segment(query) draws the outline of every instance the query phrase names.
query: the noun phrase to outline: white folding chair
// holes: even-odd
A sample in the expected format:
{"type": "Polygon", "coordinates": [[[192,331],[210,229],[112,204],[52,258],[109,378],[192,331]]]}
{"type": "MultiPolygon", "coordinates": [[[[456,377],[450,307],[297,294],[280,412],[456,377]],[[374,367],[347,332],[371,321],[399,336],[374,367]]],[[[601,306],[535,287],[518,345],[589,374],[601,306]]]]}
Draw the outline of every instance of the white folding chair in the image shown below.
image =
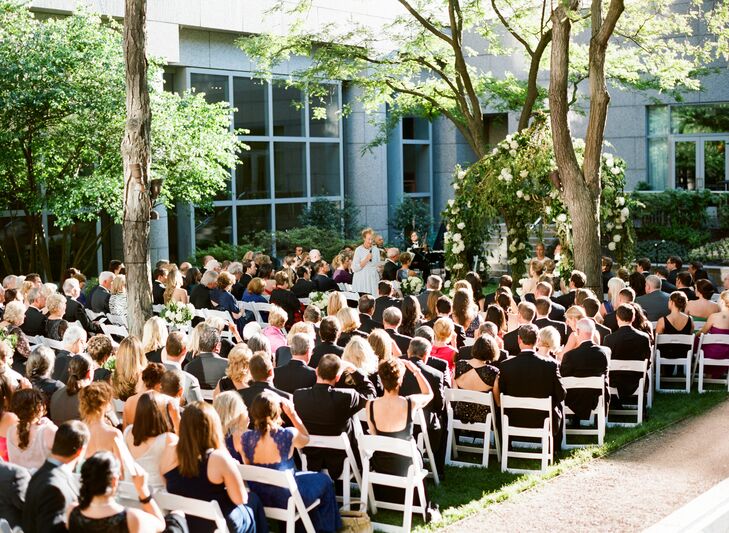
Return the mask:
{"type": "Polygon", "coordinates": [[[691,378],[692,370],[691,365],[693,357],[693,348],[695,337],[693,334],[686,335],[674,334],[661,334],[656,337],[654,349],[655,359],[655,375],[656,391],[661,392],[675,393],[684,391],[690,394],[691,384],[691,378]],[[661,356],[661,346],[682,346],[686,347],[687,352],[685,357],[681,358],[666,358],[661,356]],[[680,377],[662,376],[661,367],[667,367],[675,369],[683,367],[684,373],[684,377],[680,377]],[[684,383],[686,389],[662,388],[662,382],[667,383],[684,383]]]}
{"type": "Polygon", "coordinates": [[[214,390],[205,389],[201,389],[201,395],[204,401],[211,403],[213,402],[214,398],[213,396],[214,390]]]}
{"type": "Polygon", "coordinates": [[[413,512],[422,513],[424,520],[426,516],[426,504],[424,482],[428,472],[423,468],[420,454],[413,439],[406,440],[383,436],[369,435],[364,435],[358,438],[358,443],[362,464],[362,473],[361,508],[366,509],[369,504],[372,514],[376,514],[378,507],[403,513],[402,527],[372,522],[373,528],[380,531],[399,532],[410,532],[413,512]],[[370,460],[375,452],[380,452],[402,456],[410,459],[412,463],[404,477],[372,471],[370,467],[370,460]],[[374,495],[373,485],[401,488],[405,490],[405,499],[403,504],[377,500],[374,495]],[[417,489],[419,499],[419,505],[414,505],[414,493],[417,489]]]}
{"type": "MultiPolygon", "coordinates": [[[[633,427],[641,424],[643,420],[643,412],[645,387],[645,383],[647,376],[648,360],[621,360],[611,359],[609,365],[609,376],[618,371],[639,373],[640,377],[636,389],[633,394],[637,399],[635,404],[627,403],[628,398],[620,398],[624,409],[618,409],[611,407],[608,414],[607,427],[633,427]],[[614,422],[610,420],[610,416],[636,416],[636,423],[620,422],[614,422]]],[[[610,394],[617,396],[617,389],[613,387],[609,387],[610,394]]]]}
{"type": "Polygon", "coordinates": [[[698,353],[698,367],[697,371],[698,387],[699,393],[705,393],[704,384],[725,384],[729,391],[729,377],[723,379],[713,378],[704,378],[704,372],[707,367],[718,367],[727,369],[729,372],[729,359],[718,359],[706,358],[704,354],[704,348],[707,346],[717,344],[725,346],[729,346],[729,335],[723,334],[703,334],[700,338],[698,353]]]}
{"type": "Polygon", "coordinates": [[[46,346],[54,350],[65,350],[65,347],[62,341],[52,339],[45,337],[40,337],[41,343],[46,346]]]}
{"type": "Polygon", "coordinates": [[[161,304],[155,304],[152,306],[153,314],[158,315],[159,315],[164,308],[165,306],[161,304]]]}
{"type": "Polygon", "coordinates": [[[344,432],[337,436],[330,436],[310,435],[310,440],[306,447],[300,453],[302,464],[302,470],[308,470],[307,458],[305,450],[309,448],[314,448],[345,451],[345,456],[343,463],[343,471],[338,479],[342,481],[343,492],[342,497],[337,499],[342,501],[343,505],[343,509],[351,510],[351,487],[352,479],[361,489],[361,476],[347,434],[344,432]]]}
{"type": "Polygon", "coordinates": [[[320,504],[320,499],[315,500],[307,509],[304,503],[295,481],[293,474],[289,471],[279,471],[263,467],[248,465],[237,465],[244,481],[252,481],[288,489],[290,493],[286,508],[264,507],[266,518],[286,522],[286,533],[294,533],[296,522],[300,519],[307,533],[314,533],[315,531],[308,512],[320,504]]]}
{"type": "MultiPolygon", "coordinates": [[[[605,376],[601,376],[581,377],[563,377],[562,380],[568,396],[571,389],[587,389],[599,391],[598,403],[594,409],[590,412],[589,424],[592,425],[594,419],[595,428],[587,428],[583,427],[575,428],[570,428],[565,424],[562,434],[562,438],[561,449],[568,449],[578,448],[588,446],[585,444],[567,444],[567,438],[569,435],[580,436],[597,436],[597,445],[602,446],[604,439],[606,427],[605,404],[605,376]]],[[[568,415],[574,415],[574,412],[565,404],[563,408],[564,415],[566,419],[568,415]]]]}
{"type": "Polygon", "coordinates": [[[352,291],[343,291],[342,293],[347,301],[353,301],[358,302],[359,300],[359,293],[352,291]]]}
{"type": "MultiPolygon", "coordinates": [[[[227,325],[233,320],[231,314],[227,311],[214,310],[210,309],[204,309],[203,313],[206,319],[212,317],[218,318],[223,321],[227,325]]],[[[233,335],[231,331],[226,328],[221,333],[221,337],[225,337],[232,341],[233,335]]]]}
{"type": "Polygon", "coordinates": [[[96,313],[89,309],[85,309],[85,312],[91,321],[95,321],[99,319],[105,318],[105,314],[103,312],[101,313],[96,313]]]}
{"type": "Polygon", "coordinates": [[[117,325],[127,327],[127,317],[118,315],[111,314],[107,314],[106,317],[109,323],[113,325],[117,325]]]}
{"type": "Polygon", "coordinates": [[[338,283],[338,287],[340,291],[345,292],[355,292],[353,288],[352,284],[342,283],[338,283]]]}
{"type": "Polygon", "coordinates": [[[123,418],[123,415],[125,403],[124,401],[120,399],[115,398],[111,401],[113,401],[113,405],[115,413],[116,413],[120,420],[123,418]]]}
{"type": "Polygon", "coordinates": [[[163,511],[177,511],[182,512],[186,515],[190,515],[211,521],[215,523],[216,533],[228,533],[229,530],[224,516],[217,501],[209,501],[185,497],[169,493],[165,491],[159,491],[154,494],[155,501],[163,511]]]}
{"type": "Polygon", "coordinates": [[[429,476],[433,478],[435,484],[438,485],[440,484],[439,476],[437,471],[435,459],[428,433],[428,425],[424,413],[422,409],[415,409],[412,414],[414,426],[420,427],[420,431],[417,436],[417,440],[416,440],[418,448],[428,462],[429,470],[429,476]]]}
{"type": "Polygon", "coordinates": [[[551,397],[544,398],[516,397],[503,394],[500,396],[502,427],[501,472],[507,471],[513,473],[534,473],[533,469],[517,469],[508,467],[508,458],[533,459],[541,460],[541,472],[545,472],[548,466],[553,460],[552,416],[551,418],[552,402],[551,397]],[[510,425],[509,416],[504,412],[508,409],[521,409],[544,412],[544,422],[542,427],[530,428],[510,425]],[[509,438],[520,437],[536,438],[541,439],[540,452],[510,450],[509,438]]]}
{"type": "Polygon", "coordinates": [[[501,456],[498,434],[495,418],[495,410],[492,393],[479,392],[462,389],[446,388],[445,393],[446,406],[447,412],[448,436],[446,452],[446,464],[454,466],[465,467],[481,466],[488,467],[490,453],[495,453],[500,462],[501,456]],[[454,402],[461,402],[484,406],[489,409],[483,422],[466,423],[454,417],[454,402]],[[476,441],[469,445],[459,443],[456,436],[456,429],[481,434],[483,442],[481,447],[475,446],[476,441]],[[453,460],[452,456],[458,457],[459,451],[483,454],[481,464],[453,460]],[[494,451],[491,450],[492,435],[494,442],[494,451]]]}
{"type": "Polygon", "coordinates": [[[103,333],[109,337],[116,336],[126,338],[129,334],[126,326],[113,325],[109,324],[103,324],[103,322],[100,326],[103,333]]]}
{"type": "Polygon", "coordinates": [[[40,336],[34,336],[26,335],[26,338],[28,343],[31,350],[37,346],[42,345],[43,345],[43,340],[45,337],[38,335],[40,336]]]}
{"type": "Polygon", "coordinates": [[[270,312],[271,308],[271,303],[253,302],[252,303],[254,311],[254,316],[256,317],[256,321],[263,327],[268,326],[268,322],[263,320],[261,313],[264,312],[270,312]]]}

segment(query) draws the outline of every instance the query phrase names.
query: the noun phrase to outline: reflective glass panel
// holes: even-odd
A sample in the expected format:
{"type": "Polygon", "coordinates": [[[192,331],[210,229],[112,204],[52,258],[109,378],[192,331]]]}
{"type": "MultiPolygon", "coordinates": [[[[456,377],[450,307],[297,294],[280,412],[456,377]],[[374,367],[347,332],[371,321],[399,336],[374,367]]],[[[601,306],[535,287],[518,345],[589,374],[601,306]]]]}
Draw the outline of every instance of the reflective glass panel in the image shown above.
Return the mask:
{"type": "Polygon", "coordinates": [[[267,84],[255,79],[235,77],[233,81],[233,105],[237,109],[234,115],[234,128],[249,130],[247,135],[253,135],[262,136],[267,134],[267,122],[268,112],[267,108],[268,92],[268,88],[267,84]]]}
{"type": "Polygon", "coordinates": [[[668,184],[668,141],[664,138],[648,139],[648,180],[652,190],[662,190],[666,188],[668,184]]]}
{"type": "Polygon", "coordinates": [[[430,192],[430,176],[429,145],[403,144],[403,189],[405,193],[426,193],[430,192]]]}
{"type": "Polygon", "coordinates": [[[650,106],[647,113],[648,119],[648,135],[652,136],[655,135],[665,135],[669,133],[669,107],[664,105],[659,106],[650,106]]]}
{"type": "Polygon", "coordinates": [[[220,242],[228,243],[232,243],[232,228],[231,207],[215,207],[210,211],[203,211],[200,209],[195,209],[195,242],[197,248],[203,248],[211,246],[220,242]]]}
{"type": "Polygon", "coordinates": [[[310,143],[310,150],[311,190],[311,197],[322,196],[338,196],[340,193],[340,173],[339,144],[335,143],[310,143]]]}
{"type": "Polygon", "coordinates": [[[239,162],[236,168],[236,195],[239,200],[259,199],[270,197],[270,176],[269,153],[269,142],[245,142],[251,150],[242,150],[239,155],[239,162]]]}
{"type": "Polygon", "coordinates": [[[303,203],[297,203],[293,204],[282,204],[276,205],[276,230],[287,230],[299,226],[298,220],[305,206],[303,203]]]}
{"type": "Polygon", "coordinates": [[[271,227],[271,204],[263,205],[250,205],[237,207],[237,222],[238,240],[239,244],[245,243],[247,236],[260,231],[270,231],[271,227]]]}
{"type": "Polygon", "coordinates": [[[191,76],[191,85],[197,93],[205,93],[205,97],[206,101],[211,103],[224,102],[229,102],[228,87],[228,76],[224,76],[207,74],[193,73],[191,76]]]}
{"type": "Polygon", "coordinates": [[[305,144],[298,142],[278,142],[274,144],[275,192],[276,198],[305,197],[307,192],[306,181],[305,144]]]}
{"type": "Polygon", "coordinates": [[[272,88],[273,122],[273,134],[277,136],[304,136],[304,108],[301,93],[301,91],[295,88],[288,88],[274,84],[272,88]]]}
{"type": "Polygon", "coordinates": [[[675,184],[676,188],[682,188],[688,190],[696,190],[696,142],[692,141],[675,142],[675,184]]]}
{"type": "Polygon", "coordinates": [[[675,106],[671,107],[671,132],[675,134],[714,133],[729,133],[729,103],[716,104],[675,106]]]}
{"type": "Polygon", "coordinates": [[[728,183],[725,181],[729,178],[726,174],[726,140],[708,140],[704,142],[704,188],[712,190],[727,190],[728,183]]]}
{"type": "Polygon", "coordinates": [[[334,84],[327,87],[327,95],[310,97],[309,108],[310,130],[309,135],[312,137],[338,137],[339,133],[339,107],[338,88],[334,84]]]}

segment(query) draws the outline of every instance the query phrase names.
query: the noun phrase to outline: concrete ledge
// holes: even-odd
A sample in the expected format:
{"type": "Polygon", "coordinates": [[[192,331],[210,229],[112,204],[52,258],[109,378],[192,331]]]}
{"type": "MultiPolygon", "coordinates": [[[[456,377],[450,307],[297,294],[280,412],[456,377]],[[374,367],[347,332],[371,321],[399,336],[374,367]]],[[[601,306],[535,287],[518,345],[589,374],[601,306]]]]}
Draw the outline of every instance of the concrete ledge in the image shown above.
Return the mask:
{"type": "Polygon", "coordinates": [[[718,484],[644,531],[644,533],[662,533],[677,532],[687,533],[691,532],[724,533],[729,532],[729,478],[718,484]]]}

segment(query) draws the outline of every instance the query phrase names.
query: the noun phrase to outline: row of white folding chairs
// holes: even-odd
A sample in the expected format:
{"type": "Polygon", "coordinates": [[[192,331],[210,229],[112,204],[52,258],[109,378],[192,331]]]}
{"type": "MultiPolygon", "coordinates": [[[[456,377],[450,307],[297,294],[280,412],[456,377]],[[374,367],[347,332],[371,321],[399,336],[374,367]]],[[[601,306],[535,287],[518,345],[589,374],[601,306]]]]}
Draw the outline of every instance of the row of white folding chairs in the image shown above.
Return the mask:
{"type": "Polygon", "coordinates": [[[729,335],[717,334],[703,334],[699,336],[698,347],[694,350],[696,338],[694,335],[669,335],[663,334],[657,336],[654,349],[656,390],[662,392],[690,392],[692,382],[697,382],[699,392],[703,394],[705,383],[726,385],[729,391],[729,379],[704,378],[705,367],[718,367],[729,368],[729,359],[714,359],[706,358],[704,354],[704,347],[717,344],[729,347],[729,335]],[[661,357],[661,345],[683,346],[686,350],[686,356],[681,358],[667,358],[661,357]],[[662,367],[670,367],[683,370],[683,377],[662,376],[662,367]],[[662,387],[662,383],[683,383],[683,389],[667,388],[662,387]]]}

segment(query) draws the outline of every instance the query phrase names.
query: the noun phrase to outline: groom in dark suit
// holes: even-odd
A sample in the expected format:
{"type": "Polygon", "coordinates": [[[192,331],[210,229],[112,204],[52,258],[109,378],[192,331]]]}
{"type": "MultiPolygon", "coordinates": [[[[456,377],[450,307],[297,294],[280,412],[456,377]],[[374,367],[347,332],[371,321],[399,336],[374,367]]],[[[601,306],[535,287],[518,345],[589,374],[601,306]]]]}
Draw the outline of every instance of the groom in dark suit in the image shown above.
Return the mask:
{"type": "MultiPolygon", "coordinates": [[[[635,318],[635,312],[632,304],[623,304],[616,309],[616,316],[618,327],[617,331],[607,336],[604,344],[612,351],[612,360],[649,360],[651,356],[651,342],[649,337],[646,333],[636,330],[632,325],[635,318]]],[[[633,396],[636,391],[640,377],[637,372],[628,372],[618,371],[611,373],[610,378],[611,386],[618,390],[618,398],[622,399],[633,396]]],[[[647,375],[650,376],[650,368],[647,375]]]]}

